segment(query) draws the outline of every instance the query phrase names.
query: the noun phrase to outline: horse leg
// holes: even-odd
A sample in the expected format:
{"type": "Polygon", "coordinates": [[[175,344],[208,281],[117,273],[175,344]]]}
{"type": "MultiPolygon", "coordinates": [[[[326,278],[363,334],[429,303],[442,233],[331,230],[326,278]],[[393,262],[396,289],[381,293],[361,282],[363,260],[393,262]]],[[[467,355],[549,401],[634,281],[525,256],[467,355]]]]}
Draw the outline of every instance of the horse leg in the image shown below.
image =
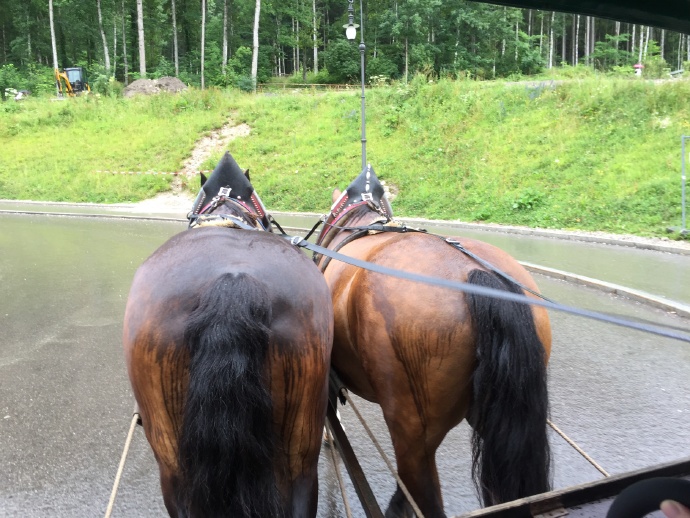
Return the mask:
{"type": "MultiPolygon", "coordinates": [[[[435,447],[430,453],[426,448],[418,449],[410,444],[405,444],[404,447],[396,446],[396,455],[398,474],[425,518],[445,517],[440,486],[435,459],[435,447]]],[[[416,515],[406,496],[398,485],[385,514],[386,518],[414,518],[416,515]]],[[[399,444],[394,438],[394,444],[399,444]]]]}
{"type": "Polygon", "coordinates": [[[178,491],[179,479],[178,475],[171,470],[161,465],[159,467],[161,488],[165,506],[171,518],[183,518],[185,515],[184,510],[178,506],[178,491]]]}
{"type": "Polygon", "coordinates": [[[313,474],[301,476],[298,480],[293,480],[291,491],[292,503],[291,510],[292,508],[291,518],[311,518],[316,516],[318,500],[318,478],[315,470],[313,474]]]}

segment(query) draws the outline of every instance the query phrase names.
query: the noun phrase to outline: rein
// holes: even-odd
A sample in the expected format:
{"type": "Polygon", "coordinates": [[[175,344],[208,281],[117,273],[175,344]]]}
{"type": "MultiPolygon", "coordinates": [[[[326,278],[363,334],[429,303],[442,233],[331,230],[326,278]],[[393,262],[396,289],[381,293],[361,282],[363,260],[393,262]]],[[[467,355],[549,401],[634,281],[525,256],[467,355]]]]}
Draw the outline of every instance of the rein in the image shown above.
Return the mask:
{"type": "Polygon", "coordinates": [[[547,300],[542,300],[518,294],[457,281],[452,281],[390,268],[351,257],[308,242],[299,236],[290,236],[286,234],[281,237],[287,239],[291,244],[351,265],[374,272],[406,280],[413,281],[481,296],[540,306],[550,309],[594,320],[649,333],[668,338],[690,343],[690,336],[684,333],[672,331],[658,325],[632,321],[627,319],[594,311],[568,306],[547,300]]]}
{"type": "MultiPolygon", "coordinates": [[[[410,227],[396,222],[387,216],[382,215],[382,219],[373,222],[368,225],[351,227],[335,225],[355,208],[367,204],[371,205],[370,201],[363,201],[349,207],[335,218],[331,223],[327,223],[325,217],[321,218],[304,239],[307,240],[321,223],[325,223],[316,245],[323,245],[326,236],[330,230],[350,231],[354,232],[333,248],[336,253],[346,245],[359,238],[384,232],[406,233],[411,232],[423,233],[441,239],[485,268],[512,284],[529,293],[546,301],[555,302],[524,285],[492,264],[468,250],[458,241],[435,234],[428,233],[425,229],[410,227]]],[[[324,254],[313,253],[313,261],[318,264],[322,254],[327,257],[319,267],[321,271],[325,271],[332,258],[324,254]]],[[[382,213],[374,205],[374,210],[380,214],[382,213]]],[[[278,226],[281,232],[286,233],[278,226]]]]}

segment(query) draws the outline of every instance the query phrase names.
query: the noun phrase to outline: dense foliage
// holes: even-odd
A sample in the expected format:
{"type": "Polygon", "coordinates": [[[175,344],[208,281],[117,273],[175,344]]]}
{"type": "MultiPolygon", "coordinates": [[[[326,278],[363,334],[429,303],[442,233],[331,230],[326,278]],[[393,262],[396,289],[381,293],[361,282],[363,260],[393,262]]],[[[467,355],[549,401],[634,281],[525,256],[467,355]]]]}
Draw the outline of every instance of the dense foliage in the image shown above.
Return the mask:
{"type": "MultiPolygon", "coordinates": [[[[367,80],[407,79],[419,71],[434,77],[466,77],[483,79],[533,74],[547,68],[582,63],[600,70],[632,73],[632,65],[640,60],[646,63],[645,72],[658,77],[681,67],[690,52],[688,37],[642,26],[567,14],[509,8],[461,0],[369,0],[364,2],[367,80]]],[[[263,0],[260,19],[258,78],[259,83],[286,76],[296,82],[337,83],[358,80],[360,55],[356,43],[345,41],[343,27],[347,20],[348,0],[263,0]]],[[[101,33],[96,1],[54,0],[55,33],[59,67],[84,66],[97,90],[110,93],[111,76],[124,83],[138,77],[139,65],[136,0],[100,0],[103,29],[101,33]],[[103,37],[109,50],[110,71],[106,70],[103,37]],[[124,57],[129,65],[127,78],[124,73],[124,57]]],[[[0,92],[7,88],[51,91],[53,65],[48,7],[46,0],[0,0],[0,92]]],[[[201,0],[143,0],[146,70],[148,77],[175,75],[174,35],[177,36],[180,78],[191,85],[201,83],[201,0]],[[176,30],[173,34],[172,5],[175,4],[176,30]]],[[[205,85],[246,87],[250,73],[255,0],[207,0],[205,47],[205,85]],[[228,41],[226,57],[223,52],[223,33],[228,41]]],[[[360,23],[359,2],[354,2],[355,23],[360,23]]]]}

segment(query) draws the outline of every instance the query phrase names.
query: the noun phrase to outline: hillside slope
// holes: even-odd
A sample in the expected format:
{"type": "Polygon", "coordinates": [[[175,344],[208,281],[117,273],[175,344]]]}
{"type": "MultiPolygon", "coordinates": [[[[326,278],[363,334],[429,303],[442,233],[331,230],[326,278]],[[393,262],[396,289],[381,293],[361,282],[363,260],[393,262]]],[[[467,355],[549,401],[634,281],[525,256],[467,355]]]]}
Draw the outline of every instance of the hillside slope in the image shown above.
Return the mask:
{"type": "MultiPolygon", "coordinates": [[[[690,132],[690,82],[681,80],[659,83],[632,80],[590,79],[556,83],[450,82],[429,83],[419,76],[409,84],[367,90],[367,159],[396,195],[393,206],[398,215],[646,235],[664,235],[666,227],[681,225],[680,136],[690,132]]],[[[36,98],[25,104],[0,103],[0,198],[66,201],[137,201],[168,189],[170,177],[105,175],[95,171],[172,171],[179,167],[201,135],[231,119],[251,126],[251,134],[230,144],[230,150],[241,165],[252,171],[252,180],[267,206],[275,210],[324,212],[330,205],[332,188],[344,188],[359,171],[361,163],[360,91],[337,93],[309,92],[251,96],[234,92],[191,90],[182,94],[130,100],[104,98],[74,99],[59,104],[36,98]]],[[[215,155],[201,168],[211,168],[220,155],[215,155]]],[[[196,191],[198,179],[191,179],[189,188],[196,191]]]]}

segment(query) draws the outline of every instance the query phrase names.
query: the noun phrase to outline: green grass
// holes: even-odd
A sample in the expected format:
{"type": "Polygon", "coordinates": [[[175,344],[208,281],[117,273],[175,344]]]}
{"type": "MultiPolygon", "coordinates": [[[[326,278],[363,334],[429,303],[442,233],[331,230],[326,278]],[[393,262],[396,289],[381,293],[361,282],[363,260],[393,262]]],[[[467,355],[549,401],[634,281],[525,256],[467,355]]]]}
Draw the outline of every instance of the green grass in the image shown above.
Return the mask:
{"type": "Polygon", "coordinates": [[[217,91],[190,91],[178,96],[164,94],[150,98],[138,97],[131,99],[85,97],[56,101],[45,99],[30,99],[23,103],[0,103],[0,198],[89,202],[120,202],[141,200],[168,189],[172,176],[133,176],[107,175],[95,171],[176,171],[189,154],[200,134],[223,124],[230,115],[234,99],[217,91]]]}
{"type": "MultiPolygon", "coordinates": [[[[680,135],[690,133],[690,81],[673,81],[658,85],[645,81],[592,78],[539,87],[501,82],[442,81],[430,85],[420,76],[408,84],[367,90],[367,154],[379,177],[400,191],[393,204],[396,215],[663,236],[667,226],[680,226],[680,135]]],[[[40,101],[22,106],[17,113],[5,113],[0,104],[0,197],[86,201],[120,201],[141,199],[167,188],[167,179],[100,176],[90,172],[97,169],[176,170],[204,131],[221,125],[229,116],[252,127],[251,136],[231,142],[229,148],[241,166],[251,169],[253,183],[270,210],[327,212],[334,187],[344,188],[360,170],[360,92],[247,95],[192,91],[182,96],[128,100],[96,99],[69,104],[40,101]]],[[[218,155],[204,164],[212,169],[218,155]]]]}

